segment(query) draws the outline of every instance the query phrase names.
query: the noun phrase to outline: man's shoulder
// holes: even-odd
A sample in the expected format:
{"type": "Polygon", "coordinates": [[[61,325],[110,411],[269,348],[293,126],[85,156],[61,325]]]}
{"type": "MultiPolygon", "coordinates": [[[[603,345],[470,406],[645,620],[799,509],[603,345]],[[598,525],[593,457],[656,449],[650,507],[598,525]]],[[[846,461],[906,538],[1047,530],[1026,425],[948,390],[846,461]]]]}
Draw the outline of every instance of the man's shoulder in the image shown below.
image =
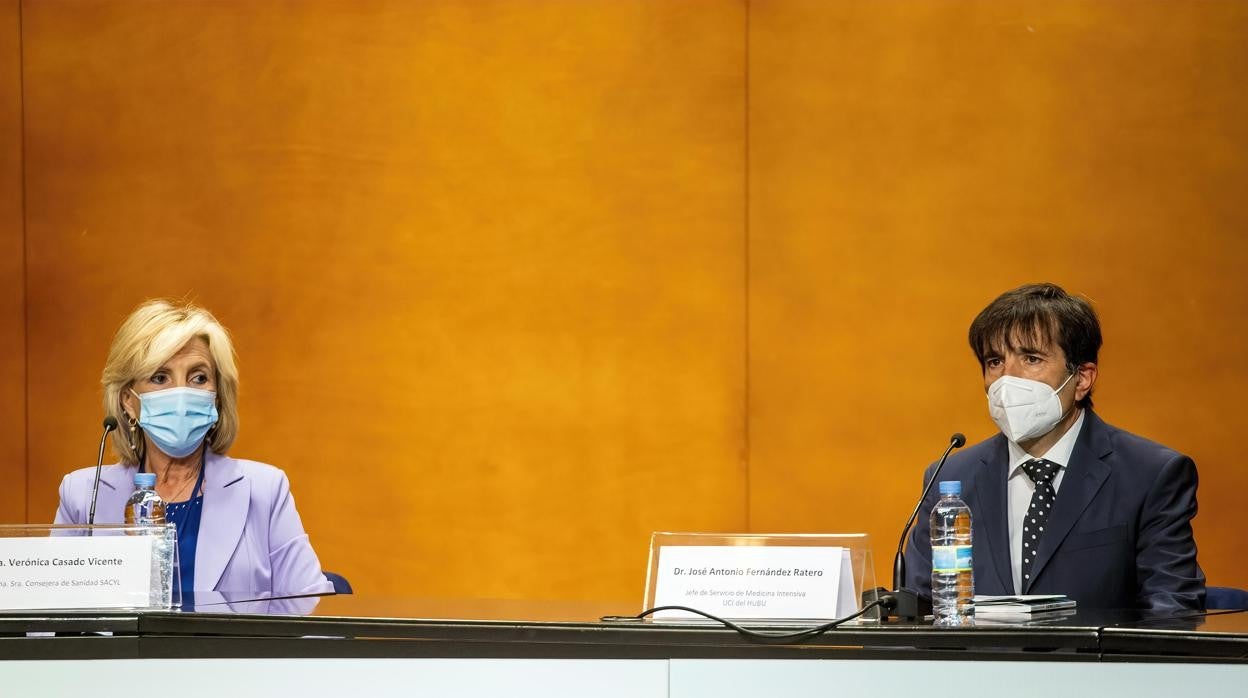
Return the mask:
{"type": "Polygon", "coordinates": [[[1110,424],[1089,412],[1091,430],[1089,436],[1091,440],[1103,439],[1104,445],[1114,456],[1121,457],[1134,464],[1143,465],[1154,464],[1160,466],[1175,460],[1188,457],[1173,448],[1110,424]]]}
{"type": "MultiPolygon", "coordinates": [[[[986,462],[990,462],[997,454],[1005,449],[1004,437],[999,433],[982,441],[951,453],[942,471],[942,476],[963,471],[969,469],[976,469],[986,462]]],[[[929,476],[938,461],[930,464],[927,470],[929,476]]]]}
{"type": "Polygon", "coordinates": [[[1006,440],[1002,434],[996,433],[990,437],[952,453],[949,459],[949,464],[977,464],[990,460],[1000,453],[1006,451],[1006,440]]]}
{"type": "Polygon", "coordinates": [[[956,457],[959,462],[979,462],[990,459],[998,453],[1006,448],[1005,437],[999,432],[985,439],[957,452],[951,456],[951,460],[956,457]]]}

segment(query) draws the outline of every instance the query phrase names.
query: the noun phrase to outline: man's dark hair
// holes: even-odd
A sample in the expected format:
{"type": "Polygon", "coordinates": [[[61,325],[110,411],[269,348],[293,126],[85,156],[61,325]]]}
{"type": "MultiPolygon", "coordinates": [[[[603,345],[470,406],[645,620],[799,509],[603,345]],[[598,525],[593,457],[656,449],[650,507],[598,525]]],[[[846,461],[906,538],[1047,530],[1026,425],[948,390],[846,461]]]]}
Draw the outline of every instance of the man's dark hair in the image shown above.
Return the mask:
{"type": "MultiPolygon", "coordinates": [[[[1002,294],[977,315],[969,328],[969,343],[984,371],[988,357],[1016,349],[1015,342],[1028,342],[1038,347],[1053,344],[1060,347],[1065,355],[1067,370],[1072,373],[1083,363],[1096,363],[1102,339],[1099,321],[1092,307],[1085,299],[1067,294],[1061,287],[1049,282],[1022,286],[1002,294]]],[[[1090,393],[1077,403],[1080,407],[1091,408],[1092,402],[1090,393]]]]}

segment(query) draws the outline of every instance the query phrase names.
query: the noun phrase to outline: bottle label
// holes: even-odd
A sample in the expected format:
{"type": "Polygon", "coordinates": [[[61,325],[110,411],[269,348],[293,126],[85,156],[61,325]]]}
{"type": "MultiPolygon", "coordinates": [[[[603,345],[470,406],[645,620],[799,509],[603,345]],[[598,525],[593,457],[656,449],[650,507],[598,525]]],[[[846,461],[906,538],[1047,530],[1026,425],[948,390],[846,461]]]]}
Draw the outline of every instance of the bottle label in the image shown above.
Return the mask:
{"type": "Polygon", "coordinates": [[[972,545],[955,545],[951,546],[932,546],[932,566],[933,572],[944,573],[953,573],[972,570],[972,545]]]}

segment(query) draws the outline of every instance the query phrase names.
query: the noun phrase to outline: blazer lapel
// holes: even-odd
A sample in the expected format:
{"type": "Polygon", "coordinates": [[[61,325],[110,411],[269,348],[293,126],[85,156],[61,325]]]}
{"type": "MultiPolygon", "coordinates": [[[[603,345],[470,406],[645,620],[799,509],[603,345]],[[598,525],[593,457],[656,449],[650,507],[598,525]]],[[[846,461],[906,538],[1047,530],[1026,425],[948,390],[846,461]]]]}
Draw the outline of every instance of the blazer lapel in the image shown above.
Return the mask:
{"type": "MultiPolygon", "coordinates": [[[[133,476],[137,469],[119,464],[107,467],[102,470],[96,505],[95,524],[123,524],[125,505],[134,490],[133,476]]],[[[84,514],[83,523],[87,518],[84,514]]],[[[88,498],[87,507],[90,506],[88,498]]],[[[88,487],[88,497],[90,492],[88,487]]]]}
{"type": "Polygon", "coordinates": [[[1052,511],[1041,539],[1032,569],[1032,581],[1037,580],[1067,535],[1109,476],[1110,468],[1102,459],[1113,451],[1103,423],[1089,410],[1086,414],[1083,429],[1076,442],[1052,511]]]}
{"type": "Polygon", "coordinates": [[[1013,583],[1010,568],[1010,557],[1007,514],[1006,474],[1008,466],[1008,449],[1003,435],[995,438],[991,452],[983,458],[981,467],[975,477],[974,486],[968,488],[968,505],[974,513],[975,520],[982,522],[977,533],[984,536],[988,554],[986,559],[990,561],[1002,588],[1012,593],[1013,583]]]}
{"type": "Polygon", "coordinates": [[[250,497],[250,482],[244,477],[236,460],[209,452],[205,459],[205,478],[203,507],[195,557],[195,589],[211,590],[216,588],[241,539],[249,507],[250,497]]]}

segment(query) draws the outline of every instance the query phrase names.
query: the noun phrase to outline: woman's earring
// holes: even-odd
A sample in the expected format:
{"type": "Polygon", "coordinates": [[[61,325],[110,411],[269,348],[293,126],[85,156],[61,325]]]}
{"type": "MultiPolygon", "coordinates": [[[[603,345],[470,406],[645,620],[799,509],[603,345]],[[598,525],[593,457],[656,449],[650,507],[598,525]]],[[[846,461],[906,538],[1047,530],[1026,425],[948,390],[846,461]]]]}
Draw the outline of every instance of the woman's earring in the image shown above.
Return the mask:
{"type": "Polygon", "coordinates": [[[128,442],[131,449],[136,449],[135,439],[138,422],[133,416],[127,414],[127,420],[129,432],[128,442]]]}

